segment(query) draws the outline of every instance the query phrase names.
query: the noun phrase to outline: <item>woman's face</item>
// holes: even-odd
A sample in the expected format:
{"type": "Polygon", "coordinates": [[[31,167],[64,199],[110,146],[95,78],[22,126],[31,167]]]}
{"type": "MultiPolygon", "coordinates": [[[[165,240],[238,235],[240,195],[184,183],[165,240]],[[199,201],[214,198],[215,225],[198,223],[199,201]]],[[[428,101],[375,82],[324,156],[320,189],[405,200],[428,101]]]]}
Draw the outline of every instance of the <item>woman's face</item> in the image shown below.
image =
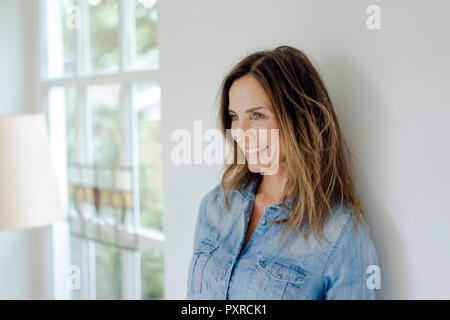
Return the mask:
{"type": "Polygon", "coordinates": [[[231,121],[231,131],[233,138],[237,143],[247,159],[249,170],[256,173],[272,174],[276,174],[278,170],[280,161],[284,158],[283,156],[279,129],[275,117],[270,99],[262,87],[253,76],[246,75],[234,81],[229,91],[229,106],[228,110],[231,121]]]}

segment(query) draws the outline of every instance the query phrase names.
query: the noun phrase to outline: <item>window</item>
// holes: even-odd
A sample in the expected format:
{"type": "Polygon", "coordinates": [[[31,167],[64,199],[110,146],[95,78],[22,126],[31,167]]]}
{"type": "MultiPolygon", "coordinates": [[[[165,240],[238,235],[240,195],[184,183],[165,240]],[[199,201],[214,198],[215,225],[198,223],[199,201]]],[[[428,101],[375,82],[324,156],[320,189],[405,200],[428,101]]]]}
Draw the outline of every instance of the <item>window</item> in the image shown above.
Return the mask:
{"type": "MultiPolygon", "coordinates": [[[[69,291],[72,299],[164,299],[164,258],[163,245],[160,119],[159,53],[157,38],[157,0],[40,0],[41,50],[41,104],[47,115],[52,143],[58,151],[59,162],[63,163],[63,170],[70,226],[70,236],[65,244],[70,252],[69,264],[80,266],[81,287],[69,291]]],[[[59,278],[55,281],[64,282],[68,280],[59,278]]]]}

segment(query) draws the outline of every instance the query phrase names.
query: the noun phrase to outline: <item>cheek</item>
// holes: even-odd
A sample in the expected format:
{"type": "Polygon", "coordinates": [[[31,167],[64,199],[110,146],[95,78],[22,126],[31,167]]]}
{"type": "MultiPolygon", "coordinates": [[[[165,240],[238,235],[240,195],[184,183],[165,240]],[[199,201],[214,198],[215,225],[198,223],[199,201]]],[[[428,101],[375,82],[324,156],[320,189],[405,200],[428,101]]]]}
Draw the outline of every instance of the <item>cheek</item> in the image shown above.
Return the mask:
{"type": "Polygon", "coordinates": [[[238,135],[238,133],[239,131],[235,129],[232,123],[230,130],[230,133],[233,140],[240,146],[240,140],[241,140],[238,135]]]}
{"type": "Polygon", "coordinates": [[[231,121],[230,128],[231,131],[230,131],[233,135],[234,137],[236,133],[240,129],[239,122],[237,121],[231,121]]]}
{"type": "Polygon", "coordinates": [[[235,131],[236,129],[234,124],[232,122],[230,129],[228,129],[231,136],[235,141],[236,139],[236,131],[235,131]]]}
{"type": "Polygon", "coordinates": [[[273,148],[275,149],[276,148],[280,159],[284,159],[284,146],[281,138],[281,134],[279,129],[277,128],[273,128],[274,131],[268,130],[267,138],[268,138],[267,144],[273,148]]]}
{"type": "Polygon", "coordinates": [[[281,139],[281,137],[279,137],[278,140],[277,145],[278,143],[278,149],[279,159],[282,160],[285,158],[284,149],[284,145],[281,139]]]}
{"type": "Polygon", "coordinates": [[[280,133],[278,127],[275,125],[271,125],[273,126],[267,127],[267,133],[265,138],[267,142],[268,143],[266,144],[279,146],[280,140],[280,133]]]}

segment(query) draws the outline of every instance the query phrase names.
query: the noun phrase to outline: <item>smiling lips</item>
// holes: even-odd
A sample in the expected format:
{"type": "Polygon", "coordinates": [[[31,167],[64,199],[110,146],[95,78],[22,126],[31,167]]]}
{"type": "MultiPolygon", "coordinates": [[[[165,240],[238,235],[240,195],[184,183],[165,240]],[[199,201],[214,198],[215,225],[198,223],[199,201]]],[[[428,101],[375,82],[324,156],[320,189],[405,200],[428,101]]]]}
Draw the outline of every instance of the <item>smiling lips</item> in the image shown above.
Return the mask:
{"type": "Polygon", "coordinates": [[[268,149],[268,146],[264,147],[256,148],[249,148],[245,150],[245,154],[248,155],[255,155],[259,153],[260,152],[264,151],[268,149]]]}

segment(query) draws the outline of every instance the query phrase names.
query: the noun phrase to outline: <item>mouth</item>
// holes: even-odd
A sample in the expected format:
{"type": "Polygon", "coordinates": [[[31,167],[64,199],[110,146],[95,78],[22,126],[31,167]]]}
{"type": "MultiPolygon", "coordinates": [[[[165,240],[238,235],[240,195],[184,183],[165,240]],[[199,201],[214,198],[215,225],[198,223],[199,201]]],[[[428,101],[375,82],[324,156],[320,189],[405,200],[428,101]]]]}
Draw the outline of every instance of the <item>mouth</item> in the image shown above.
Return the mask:
{"type": "Polygon", "coordinates": [[[264,151],[268,149],[268,146],[264,146],[266,147],[255,148],[251,148],[245,149],[245,154],[248,155],[258,155],[259,153],[264,151]]]}

